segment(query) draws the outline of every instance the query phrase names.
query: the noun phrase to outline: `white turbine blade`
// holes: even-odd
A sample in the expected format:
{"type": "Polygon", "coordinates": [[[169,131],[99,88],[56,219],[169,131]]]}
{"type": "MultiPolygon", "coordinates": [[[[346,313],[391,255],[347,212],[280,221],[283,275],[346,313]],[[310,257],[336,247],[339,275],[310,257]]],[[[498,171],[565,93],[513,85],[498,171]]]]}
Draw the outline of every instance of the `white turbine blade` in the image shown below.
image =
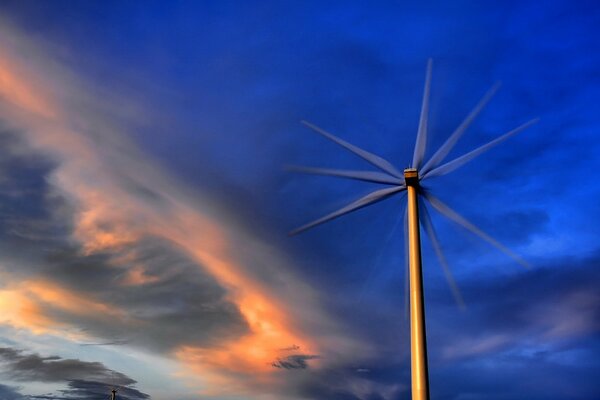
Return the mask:
{"type": "Polygon", "coordinates": [[[407,203],[404,215],[404,230],[405,260],[405,277],[404,298],[404,302],[405,318],[408,319],[409,318],[410,310],[409,301],[410,303],[410,271],[409,249],[408,226],[408,203],[407,203]]]}
{"type": "Polygon", "coordinates": [[[369,194],[345,206],[340,209],[312,222],[302,226],[290,232],[289,235],[292,236],[311,228],[329,221],[354,211],[385,199],[406,189],[406,186],[397,186],[389,188],[380,189],[369,194]]]}
{"type": "Polygon", "coordinates": [[[474,108],[440,148],[434,154],[429,161],[425,164],[421,170],[423,176],[432,169],[438,166],[441,161],[446,157],[463,134],[477,116],[491,99],[500,87],[500,83],[496,83],[483,97],[474,108]]]}
{"type": "Polygon", "coordinates": [[[373,171],[353,171],[333,169],[299,166],[292,165],[290,166],[286,166],[286,169],[295,172],[310,174],[339,177],[369,182],[387,184],[398,185],[403,184],[404,181],[400,179],[381,172],[373,171]]]}
{"type": "Polygon", "coordinates": [[[525,123],[503,135],[480,147],[468,153],[432,170],[424,175],[423,178],[444,175],[449,173],[462,166],[479,155],[504,141],[538,122],[539,119],[536,118],[525,123]]]}
{"type": "Polygon", "coordinates": [[[386,160],[378,156],[351,144],[316,126],[306,121],[300,121],[306,126],[355,154],[383,171],[399,178],[403,177],[402,173],[396,169],[393,165],[386,160]]]}
{"type": "Polygon", "coordinates": [[[423,194],[433,207],[442,214],[464,228],[470,231],[479,237],[507,255],[526,268],[531,266],[519,256],[491,237],[478,228],[438,199],[427,192],[423,191],[423,194]]]}
{"type": "Polygon", "coordinates": [[[429,213],[424,203],[420,206],[421,214],[420,221],[431,242],[433,248],[438,258],[440,265],[441,266],[446,279],[449,285],[454,298],[460,309],[463,310],[466,308],[463,298],[450,269],[446,259],[443,253],[429,213]]]}
{"type": "Polygon", "coordinates": [[[425,152],[427,140],[427,128],[429,109],[430,88],[431,84],[432,64],[432,60],[429,58],[427,65],[426,75],[423,98],[418,130],[414,151],[412,166],[414,168],[419,168],[423,160],[425,152]]]}

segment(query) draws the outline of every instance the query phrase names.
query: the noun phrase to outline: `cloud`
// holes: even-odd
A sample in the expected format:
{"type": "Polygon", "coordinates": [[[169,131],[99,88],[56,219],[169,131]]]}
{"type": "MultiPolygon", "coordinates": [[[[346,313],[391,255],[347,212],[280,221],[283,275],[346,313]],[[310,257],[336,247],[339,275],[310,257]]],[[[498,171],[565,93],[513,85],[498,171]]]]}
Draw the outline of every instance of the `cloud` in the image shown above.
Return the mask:
{"type": "MultiPolygon", "coordinates": [[[[579,124],[581,103],[572,94],[585,85],[589,96],[594,64],[580,61],[576,54],[595,54],[584,29],[594,12],[580,21],[574,8],[550,6],[534,13],[527,2],[499,9],[485,7],[324,7],[320,4],[202,10],[210,24],[199,24],[193,12],[172,10],[184,21],[147,7],[127,9],[127,16],[141,15],[139,24],[122,24],[120,11],[79,17],[87,6],[70,7],[67,15],[81,24],[52,24],[70,43],[79,43],[69,55],[69,45],[60,41],[59,51],[48,40],[46,20],[62,21],[65,9],[48,7],[28,39],[3,22],[0,36],[0,115],[20,144],[10,145],[2,182],[2,321],[24,330],[65,336],[77,342],[127,342],[120,350],[167,355],[180,361],[184,371],[175,378],[250,395],[349,399],[396,398],[406,393],[408,340],[400,334],[407,323],[401,319],[401,282],[396,276],[385,280],[385,290],[358,306],[352,300],[389,219],[382,209],[366,211],[286,245],[271,230],[285,231],[323,202],[327,193],[346,193],[346,183],[295,184],[281,178],[274,185],[265,171],[274,171],[290,155],[303,154],[309,161],[345,162],[291,124],[304,116],[396,161],[411,146],[416,128],[424,60],[433,53],[436,66],[431,126],[432,143],[451,131],[483,87],[499,76],[509,81],[507,100],[491,107],[492,116],[477,127],[487,132],[548,106],[556,123],[567,111],[578,117],[537,132],[554,133],[578,160],[538,144],[548,139],[534,131],[531,148],[498,150],[502,160],[452,183],[452,193],[470,198],[473,209],[480,203],[472,190],[490,188],[483,219],[493,235],[516,245],[541,235],[549,239],[537,247],[546,258],[556,257],[555,242],[574,254],[597,245],[593,217],[564,204],[588,210],[597,195],[583,202],[550,200],[566,192],[554,183],[562,165],[582,166],[570,179],[580,197],[598,191],[588,183],[596,142],[581,146],[582,137],[588,141],[596,130],[572,130],[579,124]],[[121,88],[147,96],[149,86],[180,92],[172,109],[167,100],[148,113],[132,107],[121,88]],[[125,136],[136,137],[189,179],[184,186],[146,157],[125,136]],[[146,28],[167,22],[172,29],[160,29],[160,44],[176,43],[176,47],[135,59],[152,47],[146,28]],[[85,82],[60,66],[60,59],[102,78],[101,83],[85,82]],[[298,342],[311,360],[286,360],[279,350],[298,342]],[[181,33],[195,26],[210,40],[187,42],[181,33]],[[534,169],[532,150],[544,149],[546,167],[534,169]],[[121,66],[135,71],[135,78],[161,71],[147,80],[133,82],[121,66]],[[278,360],[309,368],[272,368],[278,360]],[[366,365],[372,372],[356,378],[356,365],[366,365]],[[90,60],[127,61],[114,68],[90,60]],[[588,228],[591,247],[581,241],[581,232],[588,228]],[[513,173],[522,161],[531,175],[513,173]],[[564,237],[553,237],[552,228],[559,225],[564,237]],[[523,180],[535,188],[523,196],[523,180]],[[188,128],[180,137],[164,133],[188,128]],[[501,175],[503,184],[486,186],[501,175]],[[161,80],[174,70],[177,79],[161,80]],[[118,85],[105,77],[118,74],[118,85]],[[554,190],[537,190],[549,182],[554,190]],[[95,50],[109,48],[105,58],[95,50]],[[572,221],[585,220],[582,230],[572,221]]],[[[522,353],[556,352],[556,357],[582,359],[593,350],[597,302],[591,284],[598,277],[583,271],[552,277],[552,268],[570,269],[573,259],[543,271],[511,275],[492,274],[492,266],[468,276],[457,270],[470,310],[464,316],[452,313],[450,292],[426,279],[433,374],[445,361],[455,369],[442,380],[445,399],[518,395],[492,381],[499,370],[504,382],[519,382],[521,393],[530,393],[522,378],[534,367],[564,378],[569,369],[552,367],[558,361],[522,353]]],[[[385,266],[394,271],[402,264],[400,251],[390,251],[385,266]]],[[[462,238],[448,236],[450,242],[472,255],[462,238]]],[[[465,149],[482,138],[466,135],[465,149]]]]}
{"type": "Polygon", "coordinates": [[[597,268],[600,259],[596,255],[588,258],[557,260],[550,264],[536,266],[535,269],[502,279],[491,277],[466,280],[461,286],[468,308],[464,315],[451,310],[452,304],[441,297],[442,290],[430,291],[429,302],[437,303],[440,307],[433,307],[434,316],[431,330],[437,340],[441,340],[452,329],[452,343],[443,347],[442,353],[447,357],[479,356],[483,354],[492,354],[510,349],[518,348],[528,342],[542,344],[555,345],[592,336],[600,331],[600,297],[596,293],[594,285],[600,278],[597,268]],[[442,330],[443,325],[445,334],[435,334],[442,330]]]}
{"type": "Polygon", "coordinates": [[[295,355],[290,355],[283,358],[278,358],[272,365],[273,367],[278,368],[290,370],[297,369],[305,369],[309,367],[307,361],[310,360],[320,358],[316,355],[312,355],[294,354],[295,355]]]}
{"type": "MultiPolygon", "coordinates": [[[[60,392],[64,395],[66,399],[81,400],[92,400],[104,398],[116,387],[110,384],[96,381],[77,380],[73,380],[68,383],[68,389],[63,390],[60,392]]],[[[149,395],[131,387],[117,387],[117,398],[124,400],[141,400],[150,399],[149,395]]]]}
{"type": "Polygon", "coordinates": [[[84,291],[105,303],[109,303],[123,311],[127,317],[117,318],[97,318],[91,315],[82,315],[59,309],[52,312],[54,319],[85,327],[100,337],[127,339],[131,344],[166,353],[182,345],[212,346],[222,341],[242,336],[248,332],[247,324],[234,304],[227,300],[225,290],[207,274],[203,272],[201,266],[191,260],[171,243],[157,238],[148,237],[106,257],[82,255],[78,252],[67,250],[52,254],[47,261],[52,277],[61,281],[73,290],[84,291]]]}
{"type": "Polygon", "coordinates": [[[24,396],[19,393],[17,388],[12,387],[1,384],[0,385],[0,398],[4,400],[26,400],[25,396],[24,396]]]}
{"type": "Polygon", "coordinates": [[[384,368],[377,367],[370,369],[369,373],[360,372],[351,367],[339,365],[335,368],[316,371],[305,370],[301,371],[282,371],[291,382],[290,386],[300,398],[323,399],[356,400],[376,399],[391,400],[402,398],[409,393],[408,387],[404,384],[409,376],[408,370],[404,369],[396,370],[392,373],[386,373],[385,369],[389,368],[389,364],[384,368]]]}
{"type": "Polygon", "coordinates": [[[460,287],[465,297],[467,308],[463,313],[453,303],[448,288],[428,286],[427,291],[427,323],[431,382],[435,382],[436,397],[444,399],[463,398],[534,399],[589,398],[598,390],[588,379],[600,369],[595,355],[600,344],[598,340],[600,308],[600,299],[595,288],[600,277],[597,267],[600,261],[597,253],[589,257],[556,259],[550,262],[535,264],[533,269],[509,275],[500,273],[496,276],[482,275],[462,280],[460,287]]]}
{"type": "Polygon", "coordinates": [[[6,375],[15,380],[25,382],[30,382],[34,381],[43,382],[62,382],[83,379],[95,379],[113,383],[119,385],[134,385],[136,381],[121,373],[110,369],[98,362],[89,362],[76,359],[63,359],[57,356],[43,357],[37,354],[25,354],[19,350],[4,347],[0,349],[0,359],[6,375]]]}
{"type": "Polygon", "coordinates": [[[127,337],[134,345],[165,353],[183,344],[204,346],[247,333],[247,325],[234,304],[226,299],[226,291],[176,244],[164,239],[148,236],[107,251],[90,253],[72,239],[74,229],[72,218],[77,209],[47,181],[57,166],[26,144],[14,131],[0,131],[0,138],[8,145],[0,148],[4,178],[1,184],[0,200],[6,209],[0,227],[4,259],[13,261],[5,266],[5,272],[11,272],[13,281],[24,280],[14,288],[6,288],[5,297],[11,289],[15,299],[18,293],[27,292],[28,300],[18,295],[38,310],[36,323],[39,328],[49,325],[50,321],[42,321],[42,314],[56,323],[77,326],[96,336],[110,339],[127,337]],[[139,324],[147,327],[140,333],[139,324]],[[73,308],[81,303],[82,309],[73,308]],[[35,283],[30,279],[35,276],[35,283]]]}
{"type": "MultiPolygon", "coordinates": [[[[31,395],[23,397],[17,397],[14,399],[41,400],[93,400],[109,398],[113,390],[117,390],[117,398],[123,400],[144,400],[152,398],[149,395],[131,387],[117,386],[101,382],[81,380],[68,381],[67,388],[57,391],[61,394],[53,394],[31,395]]],[[[12,400],[11,398],[6,400],[12,400]]]]}
{"type": "Polygon", "coordinates": [[[217,337],[221,339],[242,334],[247,331],[246,323],[233,304],[225,299],[226,291],[194,261],[182,252],[174,243],[154,237],[143,238],[108,252],[88,254],[83,248],[72,241],[73,226],[63,215],[72,215],[75,211],[65,198],[56,194],[46,180],[54,170],[50,163],[45,163],[12,132],[2,132],[0,138],[13,145],[0,149],[8,173],[1,185],[7,190],[0,194],[1,201],[8,209],[0,229],[0,234],[4,239],[4,258],[13,260],[5,270],[26,281],[13,290],[15,297],[20,290],[41,301],[35,305],[41,315],[50,316],[57,323],[77,325],[100,337],[132,337],[131,332],[138,332],[136,323],[142,323],[148,327],[134,344],[165,352],[181,344],[207,344],[217,337]],[[75,304],[82,304],[85,309],[74,309],[75,304]],[[136,316],[130,319],[124,318],[125,313],[136,316]],[[79,295],[77,303],[68,299],[79,295]],[[35,283],[30,280],[32,275],[36,276],[35,283]]]}
{"type": "Polygon", "coordinates": [[[506,245],[511,246],[523,245],[529,242],[534,235],[546,233],[550,219],[548,212],[540,208],[532,208],[530,209],[520,209],[507,211],[492,215],[489,209],[482,216],[479,225],[484,232],[488,232],[497,240],[506,245]],[[502,225],[496,222],[502,220],[502,225]]]}
{"type": "Polygon", "coordinates": [[[443,349],[442,354],[442,358],[453,359],[464,357],[477,357],[497,351],[511,341],[510,337],[503,335],[495,335],[491,336],[486,336],[482,338],[470,338],[461,342],[455,343],[443,349]]]}
{"type": "MultiPolygon", "coordinates": [[[[0,53],[6,62],[0,65],[4,82],[15,82],[35,100],[12,97],[10,87],[3,92],[6,100],[0,104],[0,117],[4,122],[3,137],[15,145],[0,150],[8,154],[3,195],[13,207],[0,232],[7,240],[2,245],[4,285],[0,292],[1,322],[37,333],[67,335],[78,342],[126,340],[131,347],[175,358],[190,371],[185,379],[193,379],[192,375],[211,376],[209,383],[230,380],[244,381],[275,376],[271,364],[277,360],[280,349],[296,343],[316,355],[322,345],[330,353],[345,354],[344,349],[354,347],[355,338],[342,332],[334,319],[320,308],[318,296],[286,266],[291,263],[281,251],[253,233],[215,199],[192,192],[149,161],[120,131],[124,129],[98,110],[114,109],[110,101],[89,99],[80,88],[84,85],[58,65],[38,71],[30,61],[27,68],[18,68],[24,62],[20,48],[30,48],[36,58],[45,59],[33,44],[3,25],[0,53]],[[19,171],[32,179],[24,181],[15,175],[19,171]]],[[[368,346],[362,346],[361,356],[369,352],[368,346]]],[[[321,360],[308,358],[296,363],[321,360]]]]}
{"type": "Polygon", "coordinates": [[[65,359],[58,356],[52,356],[44,357],[34,353],[26,353],[21,350],[5,347],[0,347],[0,366],[2,375],[14,381],[28,383],[37,382],[66,384],[68,388],[57,390],[60,395],[49,394],[25,396],[18,393],[16,388],[0,385],[0,399],[13,400],[29,398],[34,399],[81,400],[103,398],[107,396],[113,388],[117,388],[121,400],[137,400],[150,399],[149,395],[138,390],[133,386],[138,382],[122,373],[111,369],[99,362],[92,362],[75,359],[65,359]]]}

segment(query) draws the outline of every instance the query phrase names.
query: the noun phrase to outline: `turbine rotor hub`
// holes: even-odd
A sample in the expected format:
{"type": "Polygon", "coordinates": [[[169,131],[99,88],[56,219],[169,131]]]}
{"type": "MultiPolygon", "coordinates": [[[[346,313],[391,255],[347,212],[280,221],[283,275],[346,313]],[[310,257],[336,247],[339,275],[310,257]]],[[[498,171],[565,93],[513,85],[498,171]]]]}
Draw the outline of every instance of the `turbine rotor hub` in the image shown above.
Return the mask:
{"type": "Polygon", "coordinates": [[[404,170],[404,174],[405,182],[406,186],[411,186],[415,187],[419,185],[419,177],[418,170],[415,168],[408,168],[404,170]]]}

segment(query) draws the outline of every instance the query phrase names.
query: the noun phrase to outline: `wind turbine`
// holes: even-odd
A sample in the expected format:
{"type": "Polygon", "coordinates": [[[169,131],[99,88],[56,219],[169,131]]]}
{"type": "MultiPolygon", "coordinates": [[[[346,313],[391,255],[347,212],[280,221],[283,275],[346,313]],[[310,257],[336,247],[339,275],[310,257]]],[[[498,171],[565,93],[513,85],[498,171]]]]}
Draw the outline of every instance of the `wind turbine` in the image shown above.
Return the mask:
{"type": "Polygon", "coordinates": [[[386,187],[372,192],[337,210],[290,232],[290,235],[295,235],[314,227],[406,191],[407,195],[407,207],[405,217],[405,229],[407,233],[408,265],[410,288],[411,375],[412,400],[429,400],[429,394],[424,299],[422,277],[420,231],[419,222],[428,235],[456,301],[462,306],[463,300],[446,262],[425,203],[429,204],[441,214],[479,237],[506,254],[522,265],[528,266],[524,260],[474,225],[433,195],[421,185],[422,181],[438,176],[443,176],[459,168],[479,155],[536,123],[537,119],[531,120],[511,130],[488,143],[446,163],[442,163],[469,126],[490,100],[499,88],[499,84],[494,85],[482,98],[443,144],[427,162],[423,163],[427,140],[427,130],[432,64],[431,58],[427,65],[423,97],[418,129],[411,167],[401,172],[385,159],[353,145],[306,121],[302,121],[303,124],[361,158],[375,167],[380,171],[369,171],[343,170],[298,166],[290,166],[291,171],[344,178],[386,185],[386,187]]]}

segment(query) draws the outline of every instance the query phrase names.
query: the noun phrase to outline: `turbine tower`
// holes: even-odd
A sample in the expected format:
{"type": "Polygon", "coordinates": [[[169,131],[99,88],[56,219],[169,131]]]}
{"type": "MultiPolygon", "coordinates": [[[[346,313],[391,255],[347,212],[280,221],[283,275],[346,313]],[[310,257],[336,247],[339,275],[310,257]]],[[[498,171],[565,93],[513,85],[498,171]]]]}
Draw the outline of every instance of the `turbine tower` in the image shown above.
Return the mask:
{"type": "Polygon", "coordinates": [[[494,85],[481,99],[463,121],[427,162],[423,163],[426,146],[432,64],[431,58],[427,66],[421,112],[411,168],[407,168],[402,173],[389,162],[378,156],[351,144],[308,122],[302,120],[303,124],[361,158],[375,167],[380,171],[362,171],[329,169],[299,166],[288,166],[290,170],[303,173],[338,177],[386,185],[387,187],[375,191],[325,216],[291,231],[289,235],[295,235],[321,224],[406,191],[407,195],[407,207],[405,217],[405,225],[408,254],[408,259],[411,347],[411,387],[413,400],[429,400],[429,392],[424,297],[422,276],[420,224],[429,237],[434,250],[456,301],[462,307],[464,303],[443,254],[425,203],[429,204],[441,214],[479,237],[511,257],[523,266],[528,266],[525,261],[474,225],[429,192],[421,183],[427,179],[448,174],[465,164],[477,156],[536,123],[538,119],[533,119],[502,135],[488,143],[464,155],[443,164],[442,163],[462,135],[499,88],[499,84],[494,85]]]}

